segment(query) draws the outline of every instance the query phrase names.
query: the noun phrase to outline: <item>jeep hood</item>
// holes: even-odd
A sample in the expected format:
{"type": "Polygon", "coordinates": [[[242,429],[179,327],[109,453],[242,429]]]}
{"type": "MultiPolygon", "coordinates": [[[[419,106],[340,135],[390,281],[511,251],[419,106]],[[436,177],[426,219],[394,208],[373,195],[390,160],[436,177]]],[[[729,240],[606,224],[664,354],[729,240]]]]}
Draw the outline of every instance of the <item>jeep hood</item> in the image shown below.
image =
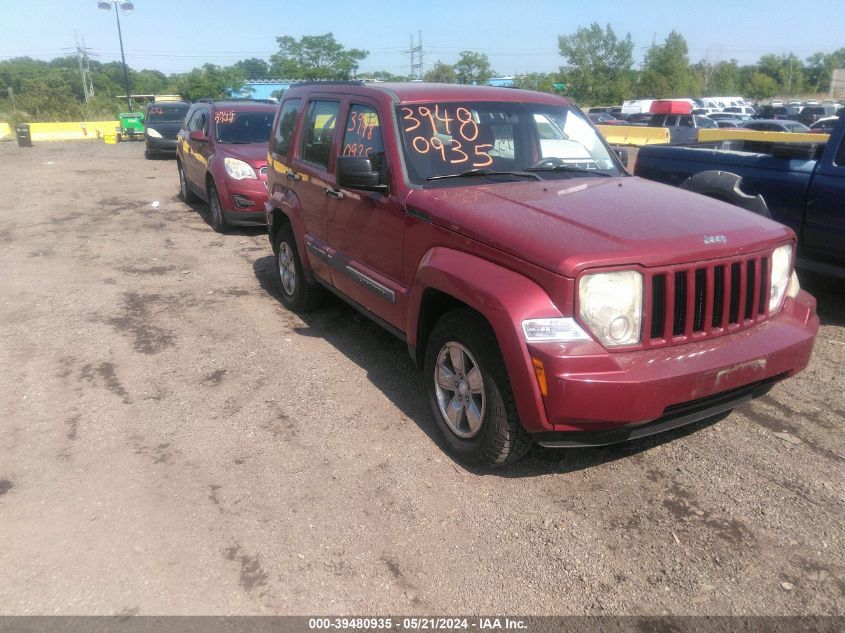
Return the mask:
{"type": "Polygon", "coordinates": [[[620,265],[664,266],[732,256],[773,247],[795,238],[791,230],[775,222],[735,206],[676,188],[635,177],[602,178],[588,177],[498,184],[489,184],[412,190],[406,201],[408,206],[431,218],[432,223],[571,278],[585,268],[620,265]]]}

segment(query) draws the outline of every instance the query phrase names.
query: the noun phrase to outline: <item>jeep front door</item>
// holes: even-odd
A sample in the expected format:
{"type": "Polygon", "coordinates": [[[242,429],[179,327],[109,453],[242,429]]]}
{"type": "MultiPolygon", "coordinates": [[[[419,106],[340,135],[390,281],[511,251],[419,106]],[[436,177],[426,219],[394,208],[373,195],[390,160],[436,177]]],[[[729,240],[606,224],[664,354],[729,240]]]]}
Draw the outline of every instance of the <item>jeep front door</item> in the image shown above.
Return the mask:
{"type": "Polygon", "coordinates": [[[328,242],[335,252],[332,270],[332,279],[334,286],[361,306],[398,329],[404,329],[403,312],[407,288],[401,283],[402,273],[405,214],[393,194],[388,161],[386,157],[380,116],[374,104],[352,102],[347,110],[340,149],[342,155],[368,158],[380,176],[380,183],[389,186],[385,193],[334,188],[328,193],[328,242]]]}

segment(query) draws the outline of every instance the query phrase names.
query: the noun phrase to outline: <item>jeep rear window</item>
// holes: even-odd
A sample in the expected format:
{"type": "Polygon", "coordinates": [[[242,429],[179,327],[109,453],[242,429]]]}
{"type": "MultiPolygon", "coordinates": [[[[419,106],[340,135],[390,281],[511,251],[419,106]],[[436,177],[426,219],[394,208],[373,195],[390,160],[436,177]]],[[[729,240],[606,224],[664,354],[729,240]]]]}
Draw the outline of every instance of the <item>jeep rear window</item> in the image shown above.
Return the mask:
{"type": "Polygon", "coordinates": [[[620,175],[621,171],[606,145],[596,130],[580,112],[573,108],[543,104],[519,102],[449,102],[398,105],[396,110],[409,181],[421,185],[443,186],[471,184],[462,178],[428,181],[432,177],[456,174],[474,170],[515,171],[543,167],[537,174],[543,179],[567,177],[575,174],[575,169],[596,171],[608,175],[620,175]]]}
{"type": "Polygon", "coordinates": [[[218,143],[229,144],[240,144],[267,143],[270,137],[275,111],[244,111],[222,110],[215,113],[215,138],[218,143]]]}
{"type": "Polygon", "coordinates": [[[272,144],[272,152],[280,156],[287,156],[290,152],[292,146],[293,136],[295,125],[301,109],[301,99],[288,99],[282,106],[278,124],[272,144]]]}
{"type": "Polygon", "coordinates": [[[307,120],[305,121],[300,143],[300,159],[324,167],[328,165],[330,152],[339,108],[339,102],[329,101],[313,101],[310,105],[307,120]]]}

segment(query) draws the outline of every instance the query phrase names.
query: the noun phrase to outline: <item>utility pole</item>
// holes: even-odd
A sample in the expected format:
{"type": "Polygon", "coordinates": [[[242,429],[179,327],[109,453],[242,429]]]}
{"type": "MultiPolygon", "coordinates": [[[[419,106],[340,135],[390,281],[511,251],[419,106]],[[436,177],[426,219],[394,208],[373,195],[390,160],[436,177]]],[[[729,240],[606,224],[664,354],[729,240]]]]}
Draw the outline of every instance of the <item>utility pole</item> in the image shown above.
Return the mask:
{"type": "Polygon", "coordinates": [[[134,10],[134,4],[129,0],[101,0],[96,4],[100,10],[106,11],[110,11],[113,4],[114,6],[120,46],[124,81],[125,94],[129,111],[132,111],[132,106],[129,83],[122,38],[122,34],[119,17],[118,4],[124,12],[128,13],[134,10]]]}
{"type": "Polygon", "coordinates": [[[421,30],[418,33],[418,43],[415,47],[414,42],[413,33],[410,37],[410,47],[408,51],[411,61],[411,65],[410,80],[423,80],[423,50],[421,30]]]}
{"type": "Polygon", "coordinates": [[[788,74],[787,87],[787,95],[792,96],[791,88],[792,84],[792,56],[790,53],[789,60],[788,74]]]}

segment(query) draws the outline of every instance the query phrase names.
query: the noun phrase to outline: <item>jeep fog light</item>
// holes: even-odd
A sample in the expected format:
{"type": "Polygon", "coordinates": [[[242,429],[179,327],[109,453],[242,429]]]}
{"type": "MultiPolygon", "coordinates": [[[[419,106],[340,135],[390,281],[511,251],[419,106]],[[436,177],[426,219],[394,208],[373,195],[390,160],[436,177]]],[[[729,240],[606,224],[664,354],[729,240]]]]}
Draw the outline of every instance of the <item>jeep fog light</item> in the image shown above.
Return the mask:
{"type": "Polygon", "coordinates": [[[552,341],[564,342],[590,340],[589,335],[571,318],[547,318],[543,319],[529,319],[522,322],[523,331],[527,342],[552,341]]]}
{"type": "Polygon", "coordinates": [[[245,162],[231,157],[226,157],[224,160],[224,167],[227,174],[232,178],[236,180],[247,179],[256,179],[257,177],[252,167],[245,162]]]}
{"type": "Polygon", "coordinates": [[[579,284],[579,313],[584,323],[605,346],[633,345],[639,343],[641,338],[643,282],[641,273],[635,271],[622,271],[618,272],[593,274],[582,277],[579,284]]]}
{"type": "Polygon", "coordinates": [[[773,313],[780,309],[786,294],[787,287],[790,283],[792,271],[792,245],[784,245],[775,249],[772,255],[771,265],[769,309],[769,313],[773,313]]]}

